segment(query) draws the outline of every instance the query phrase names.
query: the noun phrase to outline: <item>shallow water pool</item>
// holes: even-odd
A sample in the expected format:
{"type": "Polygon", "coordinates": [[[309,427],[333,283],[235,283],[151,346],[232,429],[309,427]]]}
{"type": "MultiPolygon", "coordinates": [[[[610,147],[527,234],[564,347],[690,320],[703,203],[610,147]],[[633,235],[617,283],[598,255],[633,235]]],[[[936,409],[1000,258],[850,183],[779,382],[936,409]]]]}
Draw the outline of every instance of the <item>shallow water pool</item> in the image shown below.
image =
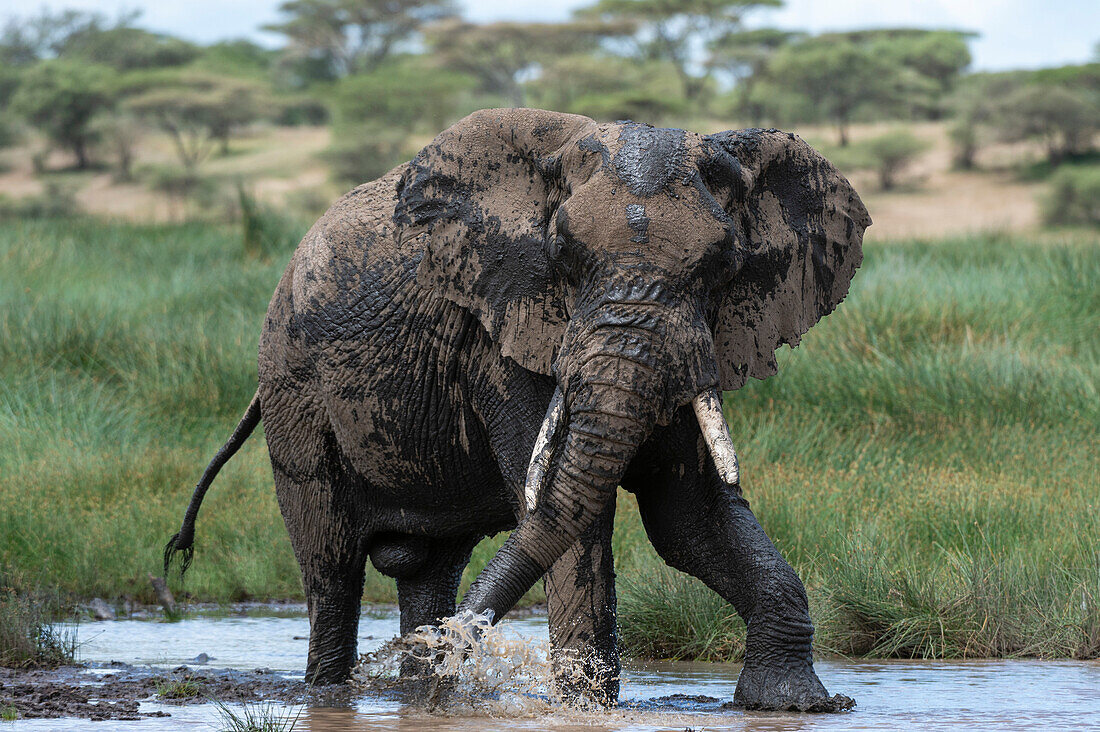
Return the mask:
{"type": "MultiPolygon", "coordinates": [[[[474,711],[460,716],[433,714],[403,703],[391,694],[368,694],[345,700],[316,701],[305,707],[278,707],[283,714],[300,714],[295,730],[534,730],[538,729],[681,730],[685,728],[723,730],[953,730],[964,728],[991,730],[1100,729],[1100,663],[1059,661],[901,662],[820,660],[815,667],[829,691],[853,696],[859,705],[853,712],[835,715],[806,715],[722,710],[721,702],[732,698],[740,665],[678,662],[628,663],[623,674],[623,708],[595,713],[564,710],[516,717],[487,717],[474,711]],[[715,697],[718,701],[663,699],[674,695],[715,697]]],[[[79,626],[80,660],[93,664],[113,661],[170,668],[185,664],[200,668],[269,669],[299,678],[305,664],[309,627],[305,615],[289,617],[234,617],[200,616],[173,623],[139,620],[85,622],[79,626]],[[193,661],[202,653],[210,659],[203,666],[193,661]]],[[[162,709],[172,716],[131,722],[96,722],[74,719],[17,721],[14,728],[61,730],[133,730],[218,729],[218,710],[211,704],[180,707],[143,701],[142,710],[162,709]]],[[[360,624],[360,651],[372,650],[395,635],[399,624],[395,612],[365,612],[360,624]]],[[[537,641],[546,641],[546,618],[535,617],[503,621],[505,633],[537,641]]]]}

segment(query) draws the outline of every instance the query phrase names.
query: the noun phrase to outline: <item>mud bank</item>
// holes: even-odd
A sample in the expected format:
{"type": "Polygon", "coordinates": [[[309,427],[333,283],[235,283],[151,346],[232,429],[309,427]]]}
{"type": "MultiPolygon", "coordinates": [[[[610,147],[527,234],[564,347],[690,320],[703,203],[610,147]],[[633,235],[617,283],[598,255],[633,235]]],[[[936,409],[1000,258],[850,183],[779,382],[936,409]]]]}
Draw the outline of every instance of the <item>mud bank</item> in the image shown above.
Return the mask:
{"type": "Polygon", "coordinates": [[[169,671],[137,667],[121,663],[111,663],[66,667],[50,670],[24,670],[0,668],[0,708],[14,708],[20,719],[43,719],[73,717],[94,720],[136,720],[149,717],[169,717],[172,712],[161,709],[145,711],[140,708],[142,702],[155,701],[162,705],[209,704],[213,699],[226,704],[265,701],[300,703],[305,700],[309,688],[303,682],[260,669],[250,671],[193,669],[183,665],[169,671]]]}

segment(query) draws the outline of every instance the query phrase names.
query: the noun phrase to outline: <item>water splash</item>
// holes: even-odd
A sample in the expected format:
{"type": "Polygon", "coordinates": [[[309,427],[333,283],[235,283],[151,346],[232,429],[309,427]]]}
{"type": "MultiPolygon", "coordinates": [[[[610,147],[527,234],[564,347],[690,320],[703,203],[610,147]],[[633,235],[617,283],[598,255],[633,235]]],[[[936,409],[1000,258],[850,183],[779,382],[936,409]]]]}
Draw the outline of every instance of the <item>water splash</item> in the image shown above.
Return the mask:
{"type": "Polygon", "coordinates": [[[464,611],[441,621],[439,626],[423,626],[407,636],[392,640],[376,651],[363,655],[353,675],[354,680],[363,686],[390,688],[416,687],[433,710],[456,714],[467,712],[506,717],[527,717],[568,710],[596,711],[605,709],[592,699],[599,698],[601,687],[598,665],[591,659],[578,659],[557,651],[552,661],[547,642],[510,637],[492,623],[492,616],[464,611]]]}

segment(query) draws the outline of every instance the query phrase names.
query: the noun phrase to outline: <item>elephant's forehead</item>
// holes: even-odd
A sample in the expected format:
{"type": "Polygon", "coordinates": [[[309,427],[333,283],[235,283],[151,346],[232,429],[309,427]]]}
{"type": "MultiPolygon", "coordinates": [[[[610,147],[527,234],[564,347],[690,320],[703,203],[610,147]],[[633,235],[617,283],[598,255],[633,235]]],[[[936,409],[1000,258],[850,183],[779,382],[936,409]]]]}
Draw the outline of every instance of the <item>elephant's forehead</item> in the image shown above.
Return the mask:
{"type": "Polygon", "coordinates": [[[601,154],[603,168],[610,171],[634,196],[649,197],[658,194],[694,166],[695,150],[700,141],[699,136],[680,129],[659,128],[639,123],[628,122],[604,126],[598,135],[589,136],[578,143],[580,149],[601,154]]]}

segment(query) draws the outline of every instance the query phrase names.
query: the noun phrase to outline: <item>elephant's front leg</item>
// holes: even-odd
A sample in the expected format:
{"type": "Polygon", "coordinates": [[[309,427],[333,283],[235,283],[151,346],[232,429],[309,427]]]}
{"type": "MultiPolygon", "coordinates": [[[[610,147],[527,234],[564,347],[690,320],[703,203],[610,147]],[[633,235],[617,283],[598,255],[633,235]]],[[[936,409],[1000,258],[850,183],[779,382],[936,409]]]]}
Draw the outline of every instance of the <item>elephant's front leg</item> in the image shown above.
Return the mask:
{"type": "Polygon", "coordinates": [[[551,660],[558,689],[569,700],[590,700],[603,705],[613,705],[618,699],[620,665],[617,645],[615,580],[611,544],[615,506],[612,500],[595,521],[552,567],[545,576],[551,647],[551,660]]]}
{"type": "Polygon", "coordinates": [[[735,607],[747,625],[746,656],[735,694],[735,702],[749,709],[831,711],[847,708],[851,700],[841,696],[830,697],[814,671],[812,659],[813,630],[805,590],[800,579],[770,541],[737,488],[725,484],[719,477],[690,408],[681,409],[670,427],[658,431],[639,452],[639,458],[623,480],[623,487],[636,494],[645,528],[658,553],[670,566],[698,577],[735,607]]]}

